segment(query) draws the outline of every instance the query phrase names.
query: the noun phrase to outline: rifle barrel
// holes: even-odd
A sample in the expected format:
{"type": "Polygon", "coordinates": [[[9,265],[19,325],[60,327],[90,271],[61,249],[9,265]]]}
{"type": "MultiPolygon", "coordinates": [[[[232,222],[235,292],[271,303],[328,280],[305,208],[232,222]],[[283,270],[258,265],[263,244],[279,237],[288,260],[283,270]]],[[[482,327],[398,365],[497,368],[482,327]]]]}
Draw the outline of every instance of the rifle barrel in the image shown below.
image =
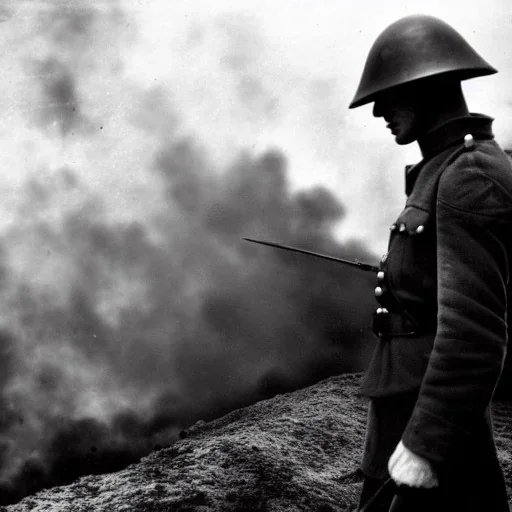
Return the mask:
{"type": "Polygon", "coordinates": [[[243,240],[280,249],[298,253],[316,257],[348,265],[358,267],[360,270],[374,272],[379,272],[379,267],[365,263],[362,263],[358,261],[352,261],[311,251],[278,243],[244,237],[243,240]]]}

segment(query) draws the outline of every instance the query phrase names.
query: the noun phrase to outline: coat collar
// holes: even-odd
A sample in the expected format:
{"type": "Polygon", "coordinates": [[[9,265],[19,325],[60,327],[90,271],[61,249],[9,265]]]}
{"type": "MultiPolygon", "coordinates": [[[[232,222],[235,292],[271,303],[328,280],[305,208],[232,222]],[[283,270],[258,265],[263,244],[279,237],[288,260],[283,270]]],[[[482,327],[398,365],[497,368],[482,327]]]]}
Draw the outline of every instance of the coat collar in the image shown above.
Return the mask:
{"type": "Polygon", "coordinates": [[[423,158],[428,159],[451,146],[458,143],[462,143],[466,134],[471,134],[475,140],[491,139],[494,138],[492,127],[493,118],[480,114],[469,114],[469,115],[452,119],[429,132],[421,139],[418,142],[423,158]]]}
{"type": "Polygon", "coordinates": [[[418,141],[423,158],[418,164],[406,167],[405,185],[406,195],[410,194],[421,169],[429,160],[447,149],[456,147],[464,144],[464,138],[467,134],[471,134],[475,140],[489,140],[495,138],[492,129],[492,123],[494,119],[488,116],[480,114],[470,114],[466,116],[455,118],[439,126],[425,135],[422,139],[418,141]]]}

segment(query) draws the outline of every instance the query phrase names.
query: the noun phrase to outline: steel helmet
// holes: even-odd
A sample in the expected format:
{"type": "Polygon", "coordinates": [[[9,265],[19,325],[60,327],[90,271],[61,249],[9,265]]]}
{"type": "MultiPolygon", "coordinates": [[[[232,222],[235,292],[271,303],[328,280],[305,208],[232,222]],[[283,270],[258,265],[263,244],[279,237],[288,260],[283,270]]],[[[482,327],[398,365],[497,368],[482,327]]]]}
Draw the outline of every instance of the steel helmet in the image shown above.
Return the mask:
{"type": "Polygon", "coordinates": [[[425,15],[411,15],[398,20],[385,29],[375,41],[369,52],[358,88],[349,108],[354,108],[374,101],[377,94],[390,88],[416,80],[449,73],[461,80],[495,73],[498,71],[481,58],[460,34],[448,24],[437,18],[425,15]]]}

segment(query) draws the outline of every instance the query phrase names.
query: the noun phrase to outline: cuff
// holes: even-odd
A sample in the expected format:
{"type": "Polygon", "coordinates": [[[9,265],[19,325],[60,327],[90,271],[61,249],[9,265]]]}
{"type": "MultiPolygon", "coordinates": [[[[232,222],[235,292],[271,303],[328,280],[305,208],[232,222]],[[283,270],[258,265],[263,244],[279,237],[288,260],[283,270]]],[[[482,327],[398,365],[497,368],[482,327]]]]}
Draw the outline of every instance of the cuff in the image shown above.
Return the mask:
{"type": "Polygon", "coordinates": [[[443,464],[452,460],[459,458],[461,451],[466,443],[465,442],[469,436],[469,432],[451,423],[444,418],[431,412],[416,406],[405,430],[402,437],[402,441],[405,446],[413,452],[436,464],[443,464]]]}

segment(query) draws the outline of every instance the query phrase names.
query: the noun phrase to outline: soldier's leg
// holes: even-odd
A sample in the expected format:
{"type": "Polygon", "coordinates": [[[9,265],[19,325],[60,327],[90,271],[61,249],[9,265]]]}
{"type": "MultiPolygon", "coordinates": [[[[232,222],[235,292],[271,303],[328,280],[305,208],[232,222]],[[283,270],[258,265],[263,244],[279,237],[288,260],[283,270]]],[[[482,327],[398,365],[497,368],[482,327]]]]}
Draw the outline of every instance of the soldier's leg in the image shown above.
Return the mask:
{"type": "Polygon", "coordinates": [[[389,509],[389,512],[454,512],[459,509],[445,508],[442,498],[442,491],[439,489],[420,489],[401,486],[397,490],[389,509]]]}
{"type": "MultiPolygon", "coordinates": [[[[367,428],[363,458],[361,469],[365,476],[359,504],[359,510],[363,510],[370,500],[389,477],[387,466],[389,458],[400,440],[417,398],[417,392],[407,392],[395,395],[370,399],[368,410],[367,428]]],[[[388,511],[393,497],[393,492],[385,489],[373,503],[371,510],[379,511],[383,510],[388,511]]]]}
{"type": "Polygon", "coordinates": [[[386,486],[386,480],[383,480],[369,477],[365,477],[360,497],[358,510],[362,512],[388,512],[395,493],[395,488],[392,486],[386,486]]]}

